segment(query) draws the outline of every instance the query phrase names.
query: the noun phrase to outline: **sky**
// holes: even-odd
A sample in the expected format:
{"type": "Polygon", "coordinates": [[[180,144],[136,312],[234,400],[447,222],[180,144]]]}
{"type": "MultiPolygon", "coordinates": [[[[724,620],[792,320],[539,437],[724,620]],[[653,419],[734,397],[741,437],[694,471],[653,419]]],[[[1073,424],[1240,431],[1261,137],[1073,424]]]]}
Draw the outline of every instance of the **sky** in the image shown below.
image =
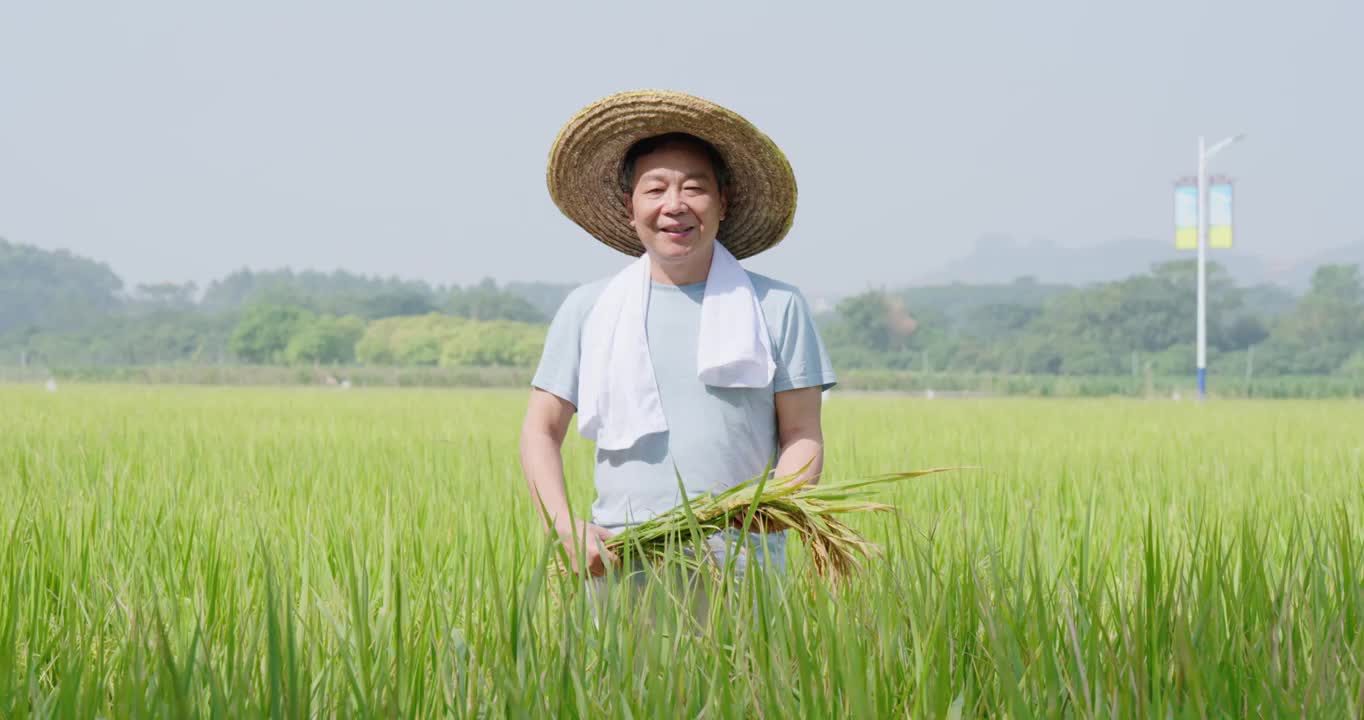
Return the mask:
{"type": "Polygon", "coordinates": [[[1357,194],[1364,185],[1364,3],[1352,0],[1288,3],[1149,0],[1136,3],[1061,2],[841,3],[746,2],[633,3],[281,2],[11,2],[0,4],[0,238],[50,249],[62,248],[106,262],[129,283],[208,281],[241,267],[334,270],[466,284],[480,280],[582,282],[610,274],[627,262],[559,214],[545,188],[545,160],[559,128],[579,108],[621,89],[668,88],[707,97],[744,115],[783,148],[796,171],[800,194],[795,226],[780,246],[745,263],[816,294],[898,285],[968,254],[979,237],[999,235],[1079,247],[1119,239],[1172,243],[1172,181],[1195,171],[1197,137],[1247,136],[1212,160],[1211,169],[1236,179],[1236,232],[1241,251],[1289,261],[1364,239],[1357,194]]]}

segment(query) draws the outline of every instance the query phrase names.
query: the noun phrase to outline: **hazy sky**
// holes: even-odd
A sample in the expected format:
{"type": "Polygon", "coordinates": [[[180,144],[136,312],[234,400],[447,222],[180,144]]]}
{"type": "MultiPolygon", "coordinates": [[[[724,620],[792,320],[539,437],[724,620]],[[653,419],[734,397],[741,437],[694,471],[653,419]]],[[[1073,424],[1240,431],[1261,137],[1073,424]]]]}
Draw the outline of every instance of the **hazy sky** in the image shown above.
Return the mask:
{"type": "Polygon", "coordinates": [[[674,88],[715,99],[753,120],[786,151],[797,173],[801,194],[795,227],[782,245],[747,264],[820,293],[899,282],[966,253],[979,236],[1000,233],[1075,246],[1123,237],[1170,241],[1172,179],[1194,171],[1197,135],[1249,134],[1212,166],[1237,178],[1237,238],[1247,251],[1288,259],[1364,238],[1359,198],[1364,177],[1364,2],[1041,2],[821,3],[814,10],[792,3],[497,3],[264,2],[8,2],[0,5],[0,235],[14,242],[66,249],[107,262],[129,282],[209,280],[241,266],[335,269],[467,284],[479,279],[581,281],[611,273],[625,261],[557,213],[544,188],[545,159],[559,127],[581,106],[615,91],[644,87],[674,88]]]}

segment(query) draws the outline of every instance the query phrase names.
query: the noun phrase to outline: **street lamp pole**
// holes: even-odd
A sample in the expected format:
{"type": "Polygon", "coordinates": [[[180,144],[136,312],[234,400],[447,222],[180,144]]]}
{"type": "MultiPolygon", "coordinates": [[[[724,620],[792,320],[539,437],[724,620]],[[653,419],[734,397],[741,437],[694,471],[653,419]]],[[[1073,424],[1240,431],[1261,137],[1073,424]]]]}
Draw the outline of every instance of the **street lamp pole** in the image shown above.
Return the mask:
{"type": "Polygon", "coordinates": [[[1210,148],[1206,148],[1204,137],[1200,136],[1198,140],[1198,171],[1197,182],[1198,204],[1197,285],[1197,344],[1196,355],[1198,392],[1200,401],[1206,398],[1206,253],[1208,242],[1208,183],[1207,162],[1218,152],[1243,138],[1244,133],[1222,140],[1210,148]]]}

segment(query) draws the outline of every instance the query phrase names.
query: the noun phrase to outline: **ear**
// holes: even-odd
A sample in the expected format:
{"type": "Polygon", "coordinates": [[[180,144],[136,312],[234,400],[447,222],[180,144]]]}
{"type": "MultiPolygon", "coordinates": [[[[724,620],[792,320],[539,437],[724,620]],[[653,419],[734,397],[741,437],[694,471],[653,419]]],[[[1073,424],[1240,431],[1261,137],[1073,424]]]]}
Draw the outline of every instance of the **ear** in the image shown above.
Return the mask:
{"type": "Polygon", "coordinates": [[[633,227],[635,223],[635,219],[633,210],[632,195],[631,193],[623,193],[622,196],[629,224],[633,227]]]}
{"type": "Polygon", "coordinates": [[[722,222],[727,215],[728,207],[728,193],[721,193],[720,198],[720,213],[719,218],[722,222]]]}

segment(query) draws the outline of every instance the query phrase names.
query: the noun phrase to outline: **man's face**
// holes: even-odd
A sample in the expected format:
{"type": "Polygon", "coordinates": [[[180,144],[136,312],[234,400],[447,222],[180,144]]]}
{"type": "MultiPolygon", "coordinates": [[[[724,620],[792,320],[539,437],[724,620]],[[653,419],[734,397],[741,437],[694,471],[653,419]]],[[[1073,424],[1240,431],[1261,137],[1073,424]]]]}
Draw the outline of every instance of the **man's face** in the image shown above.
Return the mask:
{"type": "Polygon", "coordinates": [[[629,220],[644,246],[656,262],[669,265],[685,265],[689,262],[707,261],[726,208],[711,164],[704,151],[681,145],[663,147],[636,159],[633,191],[625,198],[629,220]]]}

